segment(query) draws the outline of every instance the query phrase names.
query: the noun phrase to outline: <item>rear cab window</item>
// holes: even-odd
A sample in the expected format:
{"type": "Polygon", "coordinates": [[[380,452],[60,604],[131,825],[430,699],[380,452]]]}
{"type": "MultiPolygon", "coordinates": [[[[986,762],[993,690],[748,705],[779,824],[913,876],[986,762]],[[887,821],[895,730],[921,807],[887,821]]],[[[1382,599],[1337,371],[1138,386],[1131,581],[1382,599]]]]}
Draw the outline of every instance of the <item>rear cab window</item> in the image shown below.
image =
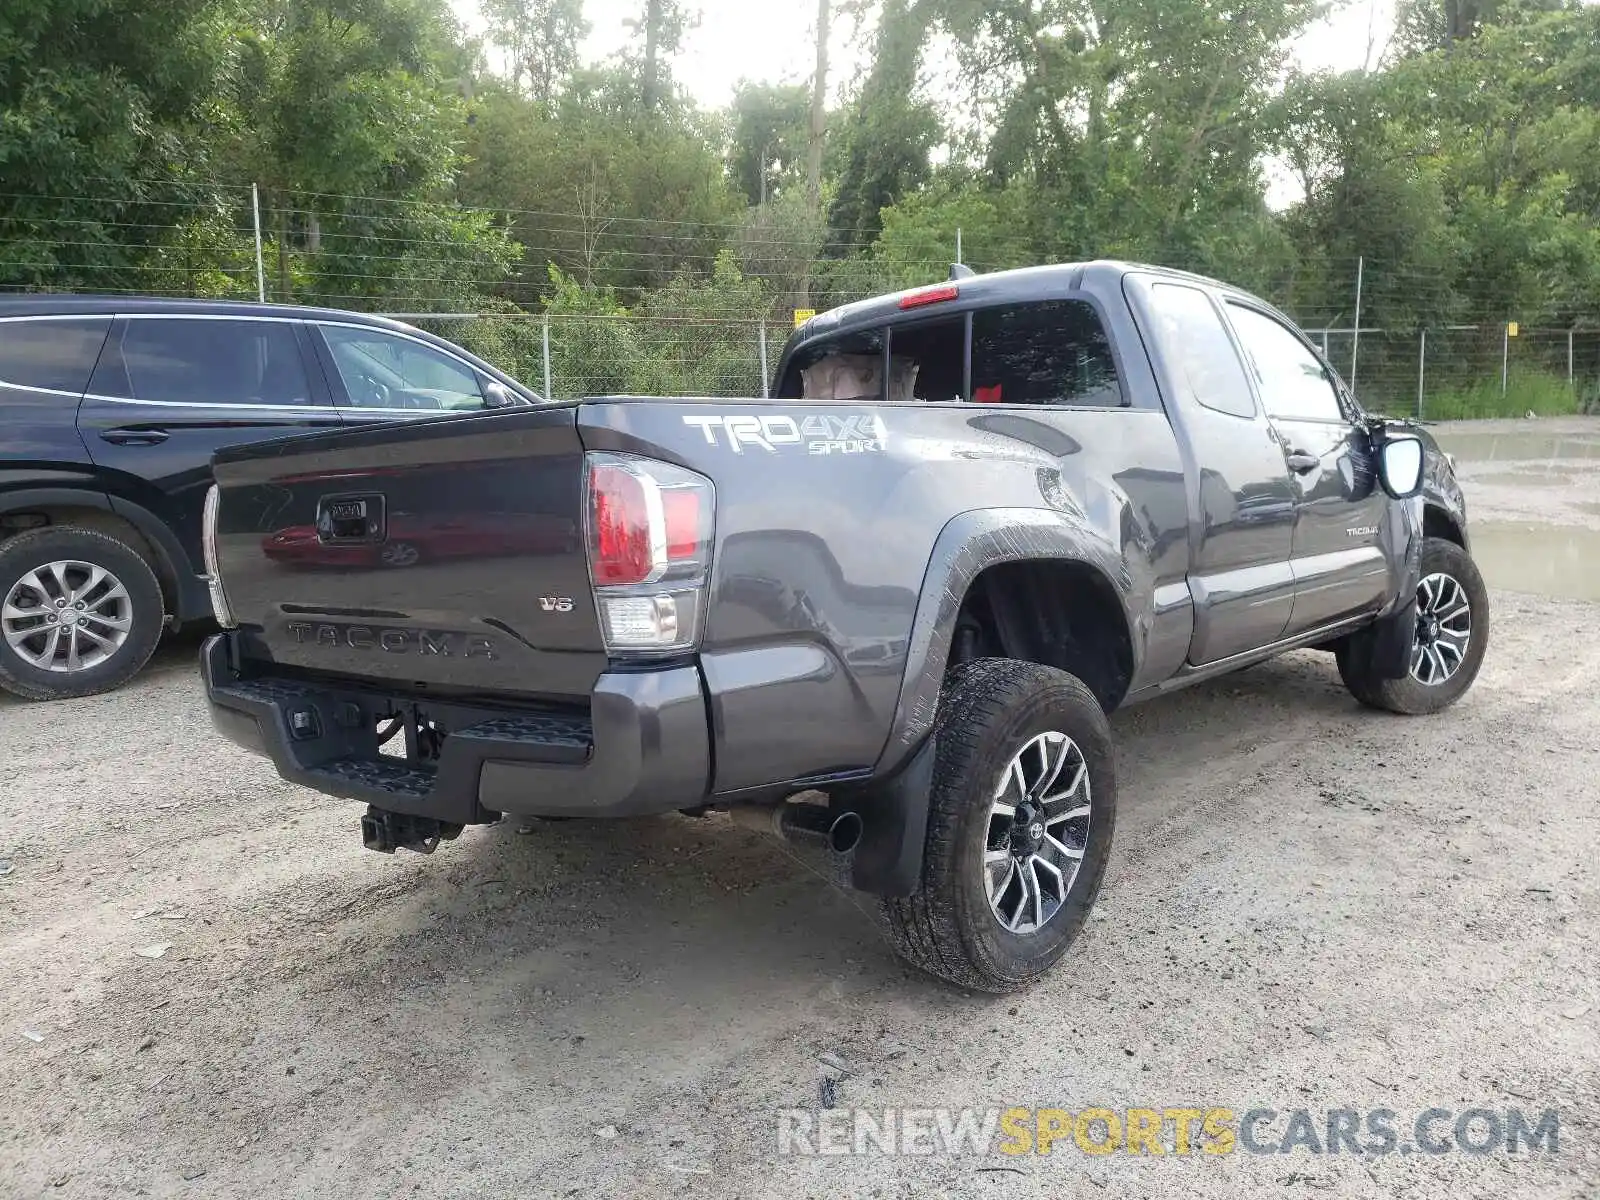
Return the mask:
{"type": "Polygon", "coordinates": [[[0,321],[0,386],[79,396],[87,386],[111,325],[111,317],[74,317],[25,317],[0,321]]]}
{"type": "Polygon", "coordinates": [[[1097,312],[1086,301],[1065,299],[1040,301],[977,310],[973,315],[972,352],[972,400],[983,403],[1018,404],[1081,407],[1121,407],[1124,401],[1110,341],[1097,312]]]}
{"type": "Polygon", "coordinates": [[[777,394],[784,398],[1107,408],[1126,404],[1108,334],[1094,306],[1081,299],[1053,299],[992,305],[965,312],[850,331],[803,348],[792,357],[777,394]],[[885,387],[885,349],[888,381],[885,387]]]}

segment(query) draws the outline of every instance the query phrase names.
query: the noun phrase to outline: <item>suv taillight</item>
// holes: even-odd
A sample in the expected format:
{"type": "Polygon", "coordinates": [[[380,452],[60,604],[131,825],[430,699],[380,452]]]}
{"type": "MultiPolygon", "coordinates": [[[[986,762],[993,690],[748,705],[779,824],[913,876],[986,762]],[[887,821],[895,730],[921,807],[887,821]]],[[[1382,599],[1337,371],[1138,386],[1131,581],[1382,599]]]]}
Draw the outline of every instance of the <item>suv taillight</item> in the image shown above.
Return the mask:
{"type": "Polygon", "coordinates": [[[209,593],[215,619],[223,628],[233,628],[235,624],[220,578],[216,540],[220,495],[219,487],[213,483],[207,492],[203,509],[202,548],[209,593]]]}
{"type": "Polygon", "coordinates": [[[626,655],[680,653],[698,646],[713,538],[714,494],[710,480],[672,464],[631,456],[599,452],[587,455],[588,499],[588,555],[601,629],[609,652],[626,655]]]}

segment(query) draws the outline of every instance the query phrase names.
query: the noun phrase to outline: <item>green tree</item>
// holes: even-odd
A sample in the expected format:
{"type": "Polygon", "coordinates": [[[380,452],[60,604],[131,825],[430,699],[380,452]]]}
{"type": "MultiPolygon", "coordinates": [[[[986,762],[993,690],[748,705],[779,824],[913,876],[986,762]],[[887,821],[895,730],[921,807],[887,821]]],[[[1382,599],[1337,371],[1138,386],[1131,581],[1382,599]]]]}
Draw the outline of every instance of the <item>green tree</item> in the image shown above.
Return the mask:
{"type": "Polygon", "coordinates": [[[669,59],[680,50],[683,37],[697,20],[697,14],[686,7],[682,0],[639,0],[641,10],[638,16],[627,20],[624,24],[633,31],[634,41],[624,56],[624,61],[632,65],[638,80],[640,104],[645,113],[651,114],[660,109],[672,93],[669,59]]]}
{"type": "Polygon", "coordinates": [[[609,70],[580,73],[560,98],[550,119],[541,118],[528,101],[505,90],[486,90],[468,139],[468,163],[461,177],[461,196],[472,206],[511,212],[514,237],[528,247],[528,259],[508,294],[523,303],[535,303],[548,286],[548,262],[587,286],[612,286],[631,303],[644,290],[666,284],[686,268],[708,275],[741,210],[729,188],[710,125],[688,110],[648,117],[637,109],[629,72],[609,70]]]}
{"type": "Polygon", "coordinates": [[[841,164],[835,196],[827,218],[832,231],[831,252],[839,256],[872,240],[880,229],[880,210],[914,193],[930,176],[929,156],[942,131],[935,109],[915,98],[919,62],[937,0],[885,0],[873,46],[872,66],[841,132],[841,164]]]}
{"type": "Polygon", "coordinates": [[[6,0],[0,11],[0,152],[0,285],[68,289],[227,292],[244,283],[249,261],[241,257],[248,237],[227,214],[237,210],[240,191],[215,182],[214,148],[206,126],[219,105],[218,81],[228,70],[229,46],[209,0],[6,0]]]}
{"type": "Polygon", "coordinates": [[[546,108],[577,67],[579,46],[591,27],[583,17],[582,0],[480,0],[490,39],[506,53],[509,78],[514,89],[526,88],[533,99],[546,108]]]}
{"type": "Polygon", "coordinates": [[[504,234],[483,217],[458,212],[450,203],[467,124],[459,88],[439,70],[455,46],[455,31],[439,0],[276,0],[254,9],[254,26],[241,36],[241,63],[232,152],[242,174],[262,182],[272,216],[272,273],[280,298],[379,299],[408,308],[459,305],[503,276],[516,253],[504,234]]]}
{"type": "Polygon", "coordinates": [[[808,150],[811,99],[807,87],[759,85],[746,82],[740,85],[731,107],[731,140],[729,167],[735,183],[751,205],[760,205],[803,182],[808,150]]]}

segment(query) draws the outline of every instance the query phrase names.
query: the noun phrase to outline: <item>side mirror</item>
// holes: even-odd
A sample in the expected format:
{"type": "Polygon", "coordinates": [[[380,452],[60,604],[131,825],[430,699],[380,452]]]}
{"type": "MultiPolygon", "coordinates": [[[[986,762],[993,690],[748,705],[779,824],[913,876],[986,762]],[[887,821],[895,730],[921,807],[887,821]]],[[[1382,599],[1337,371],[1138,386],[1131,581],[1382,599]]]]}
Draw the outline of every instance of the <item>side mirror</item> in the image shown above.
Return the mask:
{"type": "Polygon", "coordinates": [[[1407,499],[1418,494],[1422,489],[1425,454],[1422,440],[1414,434],[1402,432],[1386,432],[1379,443],[1379,471],[1381,483],[1386,493],[1396,499],[1407,499]]]}
{"type": "Polygon", "coordinates": [[[517,403],[509,391],[497,381],[487,380],[482,384],[482,389],[486,408],[499,408],[512,406],[517,403]]]}

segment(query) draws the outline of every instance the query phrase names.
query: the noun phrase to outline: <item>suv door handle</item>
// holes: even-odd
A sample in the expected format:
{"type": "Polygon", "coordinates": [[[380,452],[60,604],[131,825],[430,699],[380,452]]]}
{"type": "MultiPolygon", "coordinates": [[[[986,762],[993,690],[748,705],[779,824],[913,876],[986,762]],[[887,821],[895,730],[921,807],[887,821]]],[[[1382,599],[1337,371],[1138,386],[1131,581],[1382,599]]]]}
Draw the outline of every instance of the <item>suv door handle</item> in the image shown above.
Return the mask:
{"type": "Polygon", "coordinates": [[[126,446],[148,446],[161,444],[170,438],[168,431],[161,429],[137,429],[122,428],[101,431],[100,437],[111,444],[126,446]]]}
{"type": "Polygon", "coordinates": [[[1304,474],[1316,469],[1320,464],[1321,460],[1319,456],[1300,450],[1292,450],[1286,456],[1287,466],[1296,473],[1304,474]]]}

